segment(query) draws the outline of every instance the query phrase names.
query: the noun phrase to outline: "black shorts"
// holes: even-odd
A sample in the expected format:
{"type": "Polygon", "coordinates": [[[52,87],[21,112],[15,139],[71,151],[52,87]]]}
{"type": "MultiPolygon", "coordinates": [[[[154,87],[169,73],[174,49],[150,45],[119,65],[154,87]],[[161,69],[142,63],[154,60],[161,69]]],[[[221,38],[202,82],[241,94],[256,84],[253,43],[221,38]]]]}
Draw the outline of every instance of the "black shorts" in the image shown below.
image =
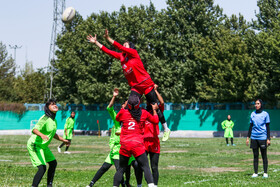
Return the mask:
{"type": "Polygon", "coordinates": [[[251,139],[251,141],[250,148],[255,149],[259,148],[264,149],[268,148],[267,147],[267,140],[259,140],[251,139]]]}

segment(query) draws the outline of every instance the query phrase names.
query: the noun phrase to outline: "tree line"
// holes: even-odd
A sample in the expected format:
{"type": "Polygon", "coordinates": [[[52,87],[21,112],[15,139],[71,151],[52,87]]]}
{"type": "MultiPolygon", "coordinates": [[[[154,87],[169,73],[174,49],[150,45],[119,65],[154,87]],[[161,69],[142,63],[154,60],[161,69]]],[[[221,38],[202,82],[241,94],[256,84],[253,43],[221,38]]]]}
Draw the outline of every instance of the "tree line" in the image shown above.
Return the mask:
{"type": "MultiPolygon", "coordinates": [[[[123,74],[119,61],[105,54],[95,46],[87,42],[86,38],[87,34],[97,34],[98,40],[110,49],[115,50],[103,37],[104,31],[107,27],[110,37],[123,44],[126,40],[135,43],[138,52],[146,69],[150,74],[155,83],[159,85],[159,90],[166,102],[180,103],[199,102],[247,102],[259,98],[275,104],[279,99],[280,93],[279,83],[280,73],[280,44],[279,17],[280,5],[278,0],[257,0],[259,10],[254,20],[246,21],[241,14],[228,16],[224,14],[222,8],[214,4],[214,0],[166,0],[168,8],[158,11],[151,2],[149,6],[120,7],[120,11],[94,13],[84,20],[78,13],[72,22],[65,25],[65,30],[57,39],[58,50],[56,52],[57,59],[52,64],[54,68],[54,95],[60,103],[80,103],[84,104],[97,103],[106,103],[110,100],[113,88],[118,87],[121,91],[120,101],[127,98],[130,89],[123,74]]],[[[16,78],[11,69],[5,78],[1,80],[1,100],[24,102],[42,102],[46,83],[43,79],[44,77],[48,77],[44,71],[35,71],[16,78]],[[42,80],[39,87],[37,80],[42,80]]],[[[3,58],[1,56],[0,69],[2,75],[3,58]]],[[[6,63],[11,63],[12,59],[6,59],[6,63]]]]}

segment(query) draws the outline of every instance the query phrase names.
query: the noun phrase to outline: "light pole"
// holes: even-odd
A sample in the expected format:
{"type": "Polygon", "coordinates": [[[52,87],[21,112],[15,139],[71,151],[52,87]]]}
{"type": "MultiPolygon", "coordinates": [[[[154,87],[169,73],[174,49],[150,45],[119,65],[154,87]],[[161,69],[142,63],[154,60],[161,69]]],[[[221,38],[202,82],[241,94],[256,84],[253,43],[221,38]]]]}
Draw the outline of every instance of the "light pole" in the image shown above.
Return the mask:
{"type": "Polygon", "coordinates": [[[12,49],[14,49],[14,58],[16,64],[16,50],[21,48],[23,46],[18,46],[16,45],[12,46],[10,45],[8,46],[12,49]]]}

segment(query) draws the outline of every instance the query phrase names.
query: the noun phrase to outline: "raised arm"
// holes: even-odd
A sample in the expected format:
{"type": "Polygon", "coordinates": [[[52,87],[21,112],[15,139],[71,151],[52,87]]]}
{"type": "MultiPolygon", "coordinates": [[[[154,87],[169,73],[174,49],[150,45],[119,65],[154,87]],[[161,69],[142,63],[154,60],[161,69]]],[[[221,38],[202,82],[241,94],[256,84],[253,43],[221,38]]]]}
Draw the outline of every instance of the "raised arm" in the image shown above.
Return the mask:
{"type": "Polygon", "coordinates": [[[125,47],[112,39],[109,37],[109,33],[107,29],[105,31],[104,37],[115,47],[123,52],[124,52],[130,55],[131,56],[135,57],[139,57],[138,52],[134,49],[125,47]]]}
{"type": "Polygon", "coordinates": [[[148,121],[149,121],[154,124],[155,124],[159,123],[159,119],[156,111],[158,109],[158,105],[155,103],[156,104],[152,104],[153,111],[153,115],[152,115],[148,112],[147,111],[148,117],[148,121]]]}
{"type": "Polygon", "coordinates": [[[155,84],[154,87],[155,92],[160,103],[160,105],[164,105],[164,101],[162,97],[157,90],[158,86],[159,85],[155,84]]]}
{"type": "Polygon", "coordinates": [[[95,45],[98,46],[100,48],[102,48],[103,45],[97,41],[96,33],[94,37],[93,36],[89,34],[87,37],[87,40],[91,43],[97,44],[95,45]]]}
{"type": "Polygon", "coordinates": [[[119,93],[119,89],[117,88],[115,88],[113,92],[113,96],[108,106],[110,109],[114,104],[115,98],[117,97],[119,93]]]}
{"type": "Polygon", "coordinates": [[[120,59],[120,53],[110,50],[103,45],[97,41],[97,38],[95,33],[95,37],[94,37],[90,35],[87,36],[87,40],[91,43],[93,43],[97,45],[102,51],[111,56],[114,58],[121,60],[120,59]]]}
{"type": "Polygon", "coordinates": [[[112,45],[114,42],[114,40],[109,37],[109,33],[107,29],[105,29],[105,33],[104,36],[112,45]]]}

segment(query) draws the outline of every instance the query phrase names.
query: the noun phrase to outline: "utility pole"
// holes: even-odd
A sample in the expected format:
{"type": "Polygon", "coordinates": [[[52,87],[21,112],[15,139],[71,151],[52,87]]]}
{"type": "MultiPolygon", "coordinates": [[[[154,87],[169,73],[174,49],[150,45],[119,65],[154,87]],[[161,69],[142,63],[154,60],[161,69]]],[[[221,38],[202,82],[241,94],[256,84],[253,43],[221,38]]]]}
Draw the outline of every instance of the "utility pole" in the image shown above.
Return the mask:
{"type": "Polygon", "coordinates": [[[16,64],[16,50],[21,48],[23,46],[18,46],[16,45],[12,46],[10,45],[8,46],[12,49],[14,49],[14,58],[16,64]]]}

